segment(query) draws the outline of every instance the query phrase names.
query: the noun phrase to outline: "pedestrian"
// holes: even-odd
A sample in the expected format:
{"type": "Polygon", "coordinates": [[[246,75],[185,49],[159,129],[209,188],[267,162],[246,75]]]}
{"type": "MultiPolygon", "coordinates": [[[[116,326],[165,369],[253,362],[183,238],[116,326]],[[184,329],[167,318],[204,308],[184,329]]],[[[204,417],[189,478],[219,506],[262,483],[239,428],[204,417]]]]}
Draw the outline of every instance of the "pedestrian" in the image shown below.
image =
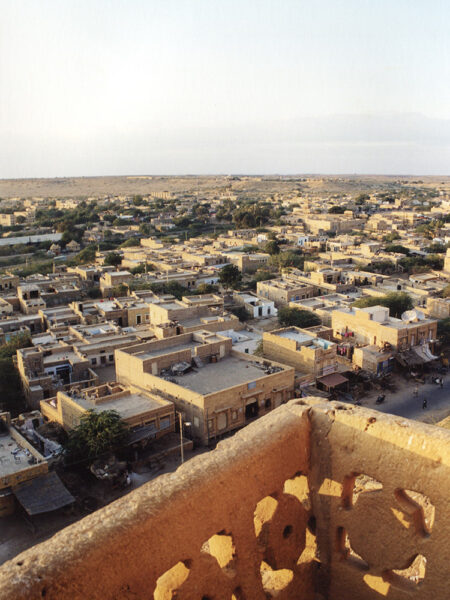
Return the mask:
{"type": "Polygon", "coordinates": [[[439,383],[441,390],[443,387],[443,379],[441,376],[439,383]]]}
{"type": "Polygon", "coordinates": [[[416,397],[417,399],[418,395],[418,387],[417,384],[414,388],[414,393],[413,391],[414,397],[416,397]]]}
{"type": "Polygon", "coordinates": [[[423,410],[427,408],[427,400],[425,397],[423,400],[422,406],[423,410]]]}

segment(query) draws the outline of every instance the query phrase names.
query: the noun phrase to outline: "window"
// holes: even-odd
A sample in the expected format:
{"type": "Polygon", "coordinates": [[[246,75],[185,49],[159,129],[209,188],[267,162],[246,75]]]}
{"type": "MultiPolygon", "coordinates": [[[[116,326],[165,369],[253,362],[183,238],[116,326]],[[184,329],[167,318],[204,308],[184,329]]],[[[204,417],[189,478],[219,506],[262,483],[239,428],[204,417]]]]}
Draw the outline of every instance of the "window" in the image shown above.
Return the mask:
{"type": "Polygon", "coordinates": [[[267,410],[271,409],[272,403],[270,398],[269,398],[265,400],[265,409],[267,410]]]}
{"type": "Polygon", "coordinates": [[[110,354],[108,358],[110,362],[114,361],[114,355],[110,354]]]}
{"type": "Polygon", "coordinates": [[[256,386],[256,382],[252,382],[248,383],[248,389],[254,389],[256,386]]]}
{"type": "Polygon", "coordinates": [[[164,417],[160,418],[160,430],[166,429],[170,427],[170,417],[168,416],[166,417],[164,417]]]}
{"type": "Polygon", "coordinates": [[[232,420],[235,421],[238,419],[238,412],[235,410],[233,410],[231,414],[232,420]]]}
{"type": "Polygon", "coordinates": [[[92,358],[91,361],[91,365],[95,365],[97,364],[97,360],[96,358],[92,358]]]}

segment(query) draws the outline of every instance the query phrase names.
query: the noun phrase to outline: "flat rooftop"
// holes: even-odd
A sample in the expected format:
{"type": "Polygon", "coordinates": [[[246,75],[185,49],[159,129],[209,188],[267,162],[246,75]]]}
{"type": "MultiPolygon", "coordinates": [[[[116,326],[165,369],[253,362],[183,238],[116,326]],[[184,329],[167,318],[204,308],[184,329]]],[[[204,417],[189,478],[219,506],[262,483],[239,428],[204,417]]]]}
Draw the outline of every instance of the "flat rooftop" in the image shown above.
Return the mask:
{"type": "Polygon", "coordinates": [[[215,363],[208,363],[204,367],[194,369],[187,373],[173,378],[177,384],[199,394],[205,395],[223,390],[247,382],[251,383],[266,376],[265,369],[262,364],[245,360],[241,358],[233,356],[228,356],[215,363]]]}
{"type": "Polygon", "coordinates": [[[40,463],[39,455],[33,453],[29,450],[21,446],[12,436],[10,432],[2,431],[0,428],[0,477],[5,477],[21,471],[30,467],[28,461],[33,455],[40,463]]]}
{"type": "Polygon", "coordinates": [[[300,344],[315,339],[314,337],[309,334],[297,331],[292,329],[293,330],[287,330],[279,332],[272,332],[276,336],[291,339],[295,341],[300,344]]]}
{"type": "Polygon", "coordinates": [[[154,351],[143,351],[135,353],[134,355],[144,360],[146,359],[181,351],[184,350],[191,349],[204,344],[201,342],[191,341],[185,344],[180,344],[176,345],[153,350],[154,351]]]}
{"type": "Polygon", "coordinates": [[[332,346],[333,346],[333,342],[317,337],[311,335],[303,332],[298,331],[294,329],[290,329],[285,331],[277,332],[271,332],[275,335],[293,340],[299,345],[312,345],[323,348],[325,350],[332,346]]]}
{"type": "Polygon", "coordinates": [[[160,408],[165,404],[170,405],[169,401],[162,400],[157,400],[153,397],[142,394],[134,393],[130,393],[126,395],[116,398],[107,396],[101,399],[102,401],[96,404],[95,400],[90,400],[84,397],[77,397],[76,402],[81,406],[87,410],[93,409],[94,411],[99,412],[110,410],[116,410],[124,420],[138,416],[143,413],[160,408]]]}
{"type": "Polygon", "coordinates": [[[167,303],[162,303],[158,306],[167,310],[177,310],[187,308],[187,307],[175,302],[171,302],[167,303]]]}
{"type": "MultiPolygon", "coordinates": [[[[51,355],[43,357],[43,361],[44,367],[49,366],[57,365],[58,363],[67,362],[75,363],[79,362],[83,362],[84,359],[82,358],[72,350],[63,350],[60,352],[52,353],[51,355]]],[[[35,350],[34,348],[31,350],[35,350]]]]}

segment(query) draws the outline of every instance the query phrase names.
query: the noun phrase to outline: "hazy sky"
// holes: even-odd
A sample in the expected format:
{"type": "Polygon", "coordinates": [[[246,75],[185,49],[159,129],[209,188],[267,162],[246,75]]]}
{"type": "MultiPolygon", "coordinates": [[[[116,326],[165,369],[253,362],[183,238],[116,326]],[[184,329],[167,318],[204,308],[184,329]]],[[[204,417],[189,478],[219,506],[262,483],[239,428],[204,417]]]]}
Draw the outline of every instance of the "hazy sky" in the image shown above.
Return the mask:
{"type": "Polygon", "coordinates": [[[182,173],[371,173],[450,174],[450,0],[0,0],[0,177],[182,173]]]}

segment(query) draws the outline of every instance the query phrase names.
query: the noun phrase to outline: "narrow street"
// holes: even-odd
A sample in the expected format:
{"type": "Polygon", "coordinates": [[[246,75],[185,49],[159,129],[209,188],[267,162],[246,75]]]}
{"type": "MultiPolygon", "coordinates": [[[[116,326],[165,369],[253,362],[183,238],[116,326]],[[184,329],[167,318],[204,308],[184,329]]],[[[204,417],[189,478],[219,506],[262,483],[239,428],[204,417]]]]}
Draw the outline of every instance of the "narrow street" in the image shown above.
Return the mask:
{"type": "Polygon", "coordinates": [[[418,396],[414,398],[414,390],[415,384],[411,383],[407,383],[401,379],[397,379],[398,387],[398,391],[394,392],[385,391],[386,397],[384,404],[379,405],[375,403],[378,393],[372,393],[367,397],[362,400],[362,405],[384,412],[412,419],[434,423],[438,422],[450,414],[450,377],[448,376],[443,378],[443,389],[434,383],[418,384],[418,396]],[[427,399],[427,409],[422,409],[423,399],[427,399]]]}

